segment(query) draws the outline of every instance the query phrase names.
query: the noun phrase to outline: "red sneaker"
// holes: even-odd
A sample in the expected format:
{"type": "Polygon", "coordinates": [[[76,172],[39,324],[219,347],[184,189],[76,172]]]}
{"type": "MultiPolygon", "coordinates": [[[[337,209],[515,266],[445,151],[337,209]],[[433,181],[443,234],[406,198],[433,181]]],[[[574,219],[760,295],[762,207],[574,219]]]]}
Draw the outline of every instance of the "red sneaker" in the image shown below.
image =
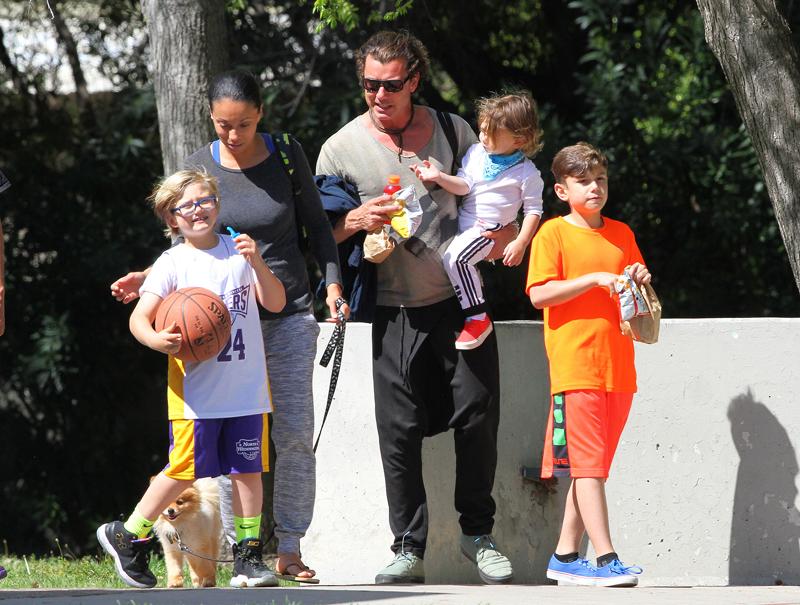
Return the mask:
{"type": "Polygon", "coordinates": [[[469,350],[474,349],[481,345],[488,336],[493,331],[493,325],[488,316],[481,320],[468,319],[465,324],[455,343],[455,348],[459,350],[469,350]]]}

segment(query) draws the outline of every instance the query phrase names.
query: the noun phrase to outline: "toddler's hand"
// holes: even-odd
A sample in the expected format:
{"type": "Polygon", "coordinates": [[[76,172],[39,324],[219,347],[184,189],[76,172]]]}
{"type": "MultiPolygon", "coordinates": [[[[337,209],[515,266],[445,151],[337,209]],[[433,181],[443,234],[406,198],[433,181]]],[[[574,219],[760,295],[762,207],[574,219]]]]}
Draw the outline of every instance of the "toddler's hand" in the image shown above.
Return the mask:
{"type": "Polygon", "coordinates": [[[413,164],[409,167],[422,182],[436,181],[438,179],[441,173],[439,169],[432,165],[429,160],[425,160],[419,164],[413,164]]]}
{"type": "Polygon", "coordinates": [[[503,254],[503,264],[506,266],[516,266],[520,264],[524,255],[525,247],[525,243],[514,240],[505,247],[503,254]]]}
{"type": "Polygon", "coordinates": [[[155,333],[155,339],[151,345],[153,349],[164,353],[174,355],[180,350],[182,342],[182,336],[176,322],[173,322],[161,331],[155,333]]]}

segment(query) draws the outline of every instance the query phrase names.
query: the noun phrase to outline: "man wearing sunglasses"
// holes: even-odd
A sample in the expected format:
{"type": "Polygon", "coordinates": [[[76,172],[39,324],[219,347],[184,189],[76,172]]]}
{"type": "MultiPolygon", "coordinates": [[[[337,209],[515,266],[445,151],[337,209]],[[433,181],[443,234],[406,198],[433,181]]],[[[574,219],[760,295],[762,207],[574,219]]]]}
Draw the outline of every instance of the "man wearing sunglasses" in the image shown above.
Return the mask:
{"type": "MultiPolygon", "coordinates": [[[[368,110],[344,126],[323,144],[315,172],[339,176],[357,187],[362,205],[344,214],[333,228],[337,243],[381,228],[389,215],[400,208],[381,192],[389,174],[400,174],[402,186],[415,185],[424,213],[419,230],[377,266],[377,302],[373,319],[373,376],[376,417],[392,531],[394,559],[376,575],[376,584],[425,583],[424,560],[428,528],[428,512],[422,478],[421,439],[452,428],[455,436],[456,466],[455,503],[462,532],[460,543],[452,545],[477,565],[480,578],[487,583],[508,583],[514,575],[509,560],[498,551],[491,535],[496,505],[491,495],[496,467],[499,388],[497,345],[494,333],[476,350],[456,351],[454,342],[463,325],[463,315],[442,263],[442,254],[457,232],[457,197],[438,187],[427,188],[409,168],[426,159],[448,173],[477,137],[466,122],[457,116],[450,116],[458,150],[455,158],[443,124],[433,109],[413,103],[412,97],[428,74],[429,62],[426,48],[409,32],[380,32],[370,37],[357,54],[357,70],[368,110]]],[[[502,232],[496,246],[502,249],[514,236],[502,232]]]]}

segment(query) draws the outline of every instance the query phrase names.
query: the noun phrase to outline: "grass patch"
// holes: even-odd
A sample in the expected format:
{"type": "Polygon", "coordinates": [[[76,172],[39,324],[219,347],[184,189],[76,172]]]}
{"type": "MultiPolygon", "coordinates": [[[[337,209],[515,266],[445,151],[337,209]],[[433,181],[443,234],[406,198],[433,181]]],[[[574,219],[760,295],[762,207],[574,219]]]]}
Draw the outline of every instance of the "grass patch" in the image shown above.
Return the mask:
{"type": "MultiPolygon", "coordinates": [[[[4,580],[0,580],[0,589],[25,589],[38,588],[61,589],[86,588],[105,588],[114,589],[128,587],[118,577],[115,571],[112,559],[105,554],[100,559],[90,556],[79,558],[52,556],[38,558],[34,557],[22,557],[0,556],[0,565],[6,568],[8,575],[4,580]]],[[[163,558],[154,554],[151,558],[150,565],[151,569],[158,579],[158,588],[166,588],[166,570],[163,558]]],[[[217,582],[218,586],[228,586],[232,573],[232,566],[228,565],[218,565],[217,582]]],[[[185,586],[191,587],[191,580],[185,571],[185,586]]]]}

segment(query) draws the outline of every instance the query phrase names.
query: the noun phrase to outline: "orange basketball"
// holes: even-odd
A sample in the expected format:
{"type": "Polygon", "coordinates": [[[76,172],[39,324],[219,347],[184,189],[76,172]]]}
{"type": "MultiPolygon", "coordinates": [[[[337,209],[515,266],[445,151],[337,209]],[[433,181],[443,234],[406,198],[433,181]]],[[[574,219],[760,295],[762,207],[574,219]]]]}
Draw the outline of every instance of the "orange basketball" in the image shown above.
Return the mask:
{"type": "Polygon", "coordinates": [[[175,357],[184,361],[195,362],[207,360],[217,355],[230,338],[231,328],[231,319],[229,311],[220,297],[205,288],[193,287],[177,290],[166,297],[161,303],[156,313],[155,324],[156,331],[160,331],[175,322],[180,330],[182,337],[182,345],[175,357]]]}

